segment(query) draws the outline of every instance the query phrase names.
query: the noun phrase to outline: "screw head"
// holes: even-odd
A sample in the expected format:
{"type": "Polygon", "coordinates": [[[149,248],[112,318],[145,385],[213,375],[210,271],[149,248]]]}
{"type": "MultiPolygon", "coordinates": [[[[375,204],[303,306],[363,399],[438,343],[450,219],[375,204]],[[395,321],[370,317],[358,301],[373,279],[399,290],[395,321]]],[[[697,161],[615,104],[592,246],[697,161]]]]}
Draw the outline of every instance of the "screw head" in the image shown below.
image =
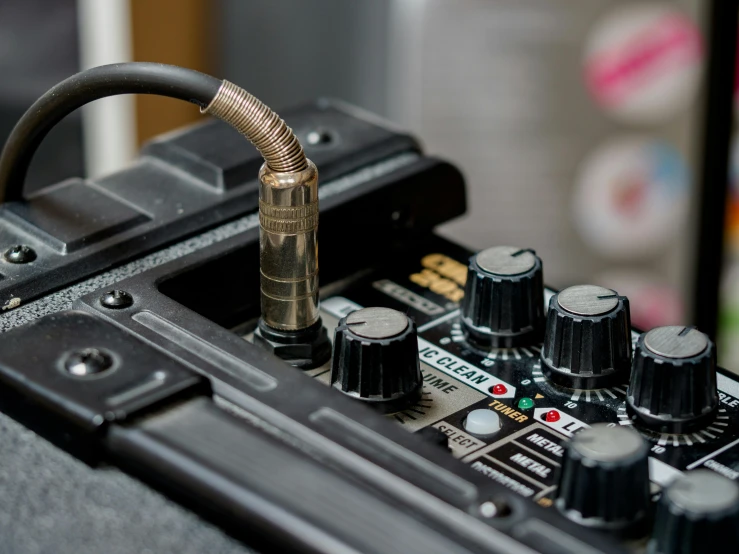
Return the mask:
{"type": "Polygon", "coordinates": [[[102,296],[100,301],[103,306],[110,309],[124,309],[132,306],[134,301],[132,296],[127,292],[120,290],[112,290],[107,292],[102,296]]]}
{"type": "Polygon", "coordinates": [[[72,375],[78,377],[85,377],[99,374],[110,369],[113,365],[113,357],[107,353],[96,348],[87,348],[82,350],[76,351],[70,354],[65,361],[64,367],[72,375]]]}
{"type": "Polygon", "coordinates": [[[484,501],[479,507],[479,512],[481,516],[491,519],[494,518],[501,518],[510,515],[511,509],[507,503],[503,501],[484,501]]]}
{"type": "Polygon", "coordinates": [[[307,143],[312,146],[327,145],[333,142],[333,137],[332,133],[326,130],[322,129],[317,129],[312,131],[307,134],[306,139],[307,143]]]}
{"type": "Polygon", "coordinates": [[[14,245],[5,251],[3,255],[4,259],[8,262],[16,264],[25,264],[34,261],[37,257],[36,252],[28,246],[24,245],[14,245]]]}

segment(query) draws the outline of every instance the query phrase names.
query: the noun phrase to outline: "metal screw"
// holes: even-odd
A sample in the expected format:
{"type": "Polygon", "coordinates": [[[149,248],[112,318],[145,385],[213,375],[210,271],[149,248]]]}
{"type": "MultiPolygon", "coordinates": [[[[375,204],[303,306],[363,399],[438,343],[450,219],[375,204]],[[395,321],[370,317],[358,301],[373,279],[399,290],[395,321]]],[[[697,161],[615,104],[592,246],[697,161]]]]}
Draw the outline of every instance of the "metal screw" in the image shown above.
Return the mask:
{"type": "Polygon", "coordinates": [[[504,517],[510,514],[511,511],[509,506],[503,502],[485,501],[479,507],[479,511],[482,516],[486,518],[495,518],[504,517]]]}
{"type": "Polygon", "coordinates": [[[25,245],[15,245],[6,250],[3,256],[6,261],[15,264],[25,264],[34,261],[37,257],[36,252],[31,248],[25,245]]]}
{"type": "Polygon", "coordinates": [[[331,133],[327,131],[319,129],[309,132],[306,138],[308,144],[312,146],[323,145],[329,144],[333,141],[333,137],[331,133]]]}
{"type": "Polygon", "coordinates": [[[74,352],[68,356],[65,362],[65,369],[74,376],[83,377],[99,374],[109,369],[113,366],[113,358],[108,354],[96,348],[89,348],[74,352]]]}
{"type": "Polygon", "coordinates": [[[110,309],[124,309],[132,306],[134,301],[132,296],[127,292],[120,290],[113,290],[105,293],[102,297],[100,301],[103,306],[110,309]]]}

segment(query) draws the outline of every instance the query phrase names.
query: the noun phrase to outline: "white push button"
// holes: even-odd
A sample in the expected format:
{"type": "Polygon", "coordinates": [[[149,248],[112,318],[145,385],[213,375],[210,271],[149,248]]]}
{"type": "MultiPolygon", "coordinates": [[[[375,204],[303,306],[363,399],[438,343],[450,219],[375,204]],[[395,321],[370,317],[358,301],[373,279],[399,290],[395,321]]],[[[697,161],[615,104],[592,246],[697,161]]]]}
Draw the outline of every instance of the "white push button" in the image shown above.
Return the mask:
{"type": "Polygon", "coordinates": [[[465,421],[464,426],[466,431],[472,434],[479,435],[490,435],[499,431],[501,426],[499,415],[494,411],[487,409],[478,409],[469,413],[465,421]]]}

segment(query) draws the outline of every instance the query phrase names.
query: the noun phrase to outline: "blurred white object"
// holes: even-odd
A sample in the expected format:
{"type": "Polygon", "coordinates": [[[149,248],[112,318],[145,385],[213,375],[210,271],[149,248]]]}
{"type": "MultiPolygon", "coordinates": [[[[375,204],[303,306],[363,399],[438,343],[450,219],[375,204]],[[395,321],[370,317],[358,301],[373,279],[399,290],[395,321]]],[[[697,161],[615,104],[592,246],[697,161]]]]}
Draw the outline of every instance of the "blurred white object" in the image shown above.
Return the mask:
{"type": "MultiPolygon", "coordinates": [[[[92,102],[83,108],[84,145],[86,177],[95,177],[107,174],[123,168],[136,156],[136,131],[135,100],[132,95],[122,95],[92,102]]],[[[80,40],[80,65],[82,70],[101,65],[132,61],[132,36],[129,0],[78,0],[78,20],[80,40]]]]}
{"type": "Polygon", "coordinates": [[[696,23],[677,6],[656,1],[627,4],[610,12],[596,23],[587,40],[584,65],[586,82],[594,99],[603,109],[617,120],[629,125],[646,126],[668,122],[689,108],[695,99],[700,85],[704,55],[702,36],[696,23]]]}
{"type": "MultiPolygon", "coordinates": [[[[599,147],[616,137],[634,132],[598,105],[587,86],[586,57],[588,38],[600,22],[630,6],[647,4],[620,0],[454,0],[393,0],[388,89],[388,113],[421,137],[428,151],[455,161],[464,172],[468,183],[468,216],[440,228],[441,233],[477,249],[505,243],[534,248],[544,260],[546,282],[559,287],[588,281],[606,269],[613,269],[613,250],[587,241],[574,223],[572,207],[578,169],[599,147]]],[[[620,249],[618,258],[660,276],[665,285],[687,294],[691,276],[687,271],[694,229],[681,216],[679,229],[667,216],[667,229],[657,229],[653,242],[660,244],[658,254],[645,259],[639,248],[620,249]]],[[[668,123],[639,128],[650,138],[671,144],[689,167],[695,150],[697,111],[685,109],[674,111],[668,123]]],[[[700,4],[695,0],[682,0],[669,4],[694,21],[700,21],[700,4]]],[[[690,182],[682,183],[684,199],[693,194],[690,182]]],[[[642,226],[640,241],[653,230],[649,225],[642,226]]]]}
{"type": "Polygon", "coordinates": [[[689,174],[683,158],[678,151],[665,141],[639,136],[627,136],[609,140],[587,157],[581,167],[572,198],[573,222],[583,241],[601,257],[623,261],[648,260],[670,245],[686,225],[689,205],[689,174]]]}

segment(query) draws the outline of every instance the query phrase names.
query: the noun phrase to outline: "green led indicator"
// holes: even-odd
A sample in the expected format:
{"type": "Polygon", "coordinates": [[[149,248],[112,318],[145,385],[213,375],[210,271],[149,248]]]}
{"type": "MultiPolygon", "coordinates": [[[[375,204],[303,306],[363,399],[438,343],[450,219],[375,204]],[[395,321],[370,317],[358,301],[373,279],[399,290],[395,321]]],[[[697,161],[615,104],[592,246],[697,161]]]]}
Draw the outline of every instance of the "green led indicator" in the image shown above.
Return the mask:
{"type": "Polygon", "coordinates": [[[526,410],[531,409],[534,405],[534,401],[530,398],[526,397],[519,399],[518,405],[519,409],[526,410]]]}

